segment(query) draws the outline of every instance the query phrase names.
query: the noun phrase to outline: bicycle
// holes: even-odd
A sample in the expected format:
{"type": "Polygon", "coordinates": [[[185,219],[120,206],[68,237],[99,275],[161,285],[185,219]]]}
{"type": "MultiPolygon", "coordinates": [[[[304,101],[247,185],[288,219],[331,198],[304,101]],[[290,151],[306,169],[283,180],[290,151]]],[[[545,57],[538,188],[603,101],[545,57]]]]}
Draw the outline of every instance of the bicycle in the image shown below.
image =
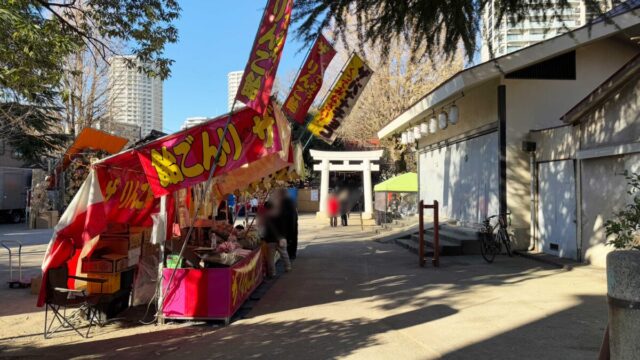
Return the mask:
{"type": "Polygon", "coordinates": [[[510,222],[510,213],[506,213],[505,216],[493,215],[487,218],[483,222],[483,228],[481,234],[481,242],[480,247],[482,256],[488,263],[492,263],[496,255],[502,252],[502,245],[504,245],[507,254],[510,258],[512,256],[511,247],[511,241],[507,229],[508,225],[506,224],[505,217],[509,215],[509,224],[510,222]],[[495,226],[491,224],[491,219],[498,217],[498,221],[495,226]]]}

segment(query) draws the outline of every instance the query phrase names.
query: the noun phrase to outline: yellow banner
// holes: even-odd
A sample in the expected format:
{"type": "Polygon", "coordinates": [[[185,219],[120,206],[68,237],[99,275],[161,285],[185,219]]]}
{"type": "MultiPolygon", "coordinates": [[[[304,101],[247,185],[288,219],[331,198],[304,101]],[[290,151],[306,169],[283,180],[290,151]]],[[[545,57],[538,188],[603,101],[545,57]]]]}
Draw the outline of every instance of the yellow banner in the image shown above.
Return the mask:
{"type": "Polygon", "coordinates": [[[324,102],[321,107],[318,113],[308,125],[308,129],[313,135],[322,139],[330,144],[334,142],[336,137],[336,131],[353,108],[367,83],[374,72],[367,65],[358,55],[354,54],[345,68],[324,102]]]}

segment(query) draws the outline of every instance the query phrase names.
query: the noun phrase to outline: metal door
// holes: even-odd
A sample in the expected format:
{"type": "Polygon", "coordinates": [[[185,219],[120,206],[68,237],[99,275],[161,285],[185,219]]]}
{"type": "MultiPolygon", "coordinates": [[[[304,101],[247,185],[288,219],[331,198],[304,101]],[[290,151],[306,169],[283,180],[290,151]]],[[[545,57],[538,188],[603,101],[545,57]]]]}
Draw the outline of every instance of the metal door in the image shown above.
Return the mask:
{"type": "Polygon", "coordinates": [[[541,163],[538,170],[538,192],[539,196],[538,213],[538,241],[539,247],[543,252],[564,258],[577,259],[576,224],[576,209],[574,164],[573,160],[565,160],[541,163]]]}
{"type": "Polygon", "coordinates": [[[489,134],[483,135],[437,149],[421,153],[419,159],[420,199],[430,202],[438,200],[442,217],[457,220],[464,224],[480,224],[485,217],[498,213],[498,140],[497,131],[489,134]]]}

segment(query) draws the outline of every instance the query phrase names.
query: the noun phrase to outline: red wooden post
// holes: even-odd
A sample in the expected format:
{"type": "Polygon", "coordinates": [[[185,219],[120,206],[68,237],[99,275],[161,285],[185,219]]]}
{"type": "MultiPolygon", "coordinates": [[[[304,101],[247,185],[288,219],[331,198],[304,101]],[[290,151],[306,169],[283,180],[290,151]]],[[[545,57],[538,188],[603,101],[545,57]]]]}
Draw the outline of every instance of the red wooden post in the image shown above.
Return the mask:
{"type": "Polygon", "coordinates": [[[433,210],[434,212],[434,255],[432,261],[433,266],[439,267],[439,254],[440,250],[439,245],[439,210],[438,201],[434,200],[433,210]]]}
{"type": "Polygon", "coordinates": [[[419,206],[419,266],[424,268],[425,264],[424,235],[424,201],[420,199],[419,206]]]}

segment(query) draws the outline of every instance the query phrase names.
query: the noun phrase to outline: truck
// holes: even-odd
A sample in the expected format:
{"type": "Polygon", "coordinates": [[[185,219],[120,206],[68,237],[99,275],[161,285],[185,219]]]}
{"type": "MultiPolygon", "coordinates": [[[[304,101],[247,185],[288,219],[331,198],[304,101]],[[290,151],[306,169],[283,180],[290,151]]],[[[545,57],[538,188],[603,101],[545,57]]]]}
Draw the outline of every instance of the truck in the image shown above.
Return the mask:
{"type": "Polygon", "coordinates": [[[28,195],[31,189],[32,175],[32,169],[7,167],[0,167],[0,219],[13,223],[19,223],[25,220],[26,214],[26,209],[28,205],[28,195]]]}

